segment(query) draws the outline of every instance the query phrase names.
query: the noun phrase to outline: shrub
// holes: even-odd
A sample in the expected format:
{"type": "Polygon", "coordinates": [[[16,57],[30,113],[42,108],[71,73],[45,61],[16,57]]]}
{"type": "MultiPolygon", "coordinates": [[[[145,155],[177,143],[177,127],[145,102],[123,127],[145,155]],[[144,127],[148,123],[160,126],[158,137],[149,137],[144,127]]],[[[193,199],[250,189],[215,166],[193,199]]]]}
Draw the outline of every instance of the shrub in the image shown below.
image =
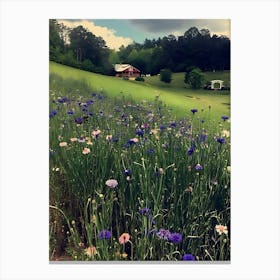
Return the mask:
{"type": "Polygon", "coordinates": [[[192,70],[189,75],[188,82],[193,89],[196,89],[201,88],[204,77],[204,76],[200,69],[198,68],[196,68],[192,70]]]}
{"type": "Polygon", "coordinates": [[[137,77],[136,76],[135,81],[143,81],[144,82],[145,81],[143,77],[137,77]]]}
{"type": "Polygon", "coordinates": [[[82,63],[82,67],[80,67],[84,70],[93,72],[95,69],[93,68],[95,68],[93,64],[89,59],[85,59],[82,63]]]}
{"type": "Polygon", "coordinates": [[[189,76],[191,71],[197,67],[194,66],[189,66],[191,67],[187,67],[186,69],[184,82],[188,84],[189,82],[189,76]]]}
{"type": "Polygon", "coordinates": [[[160,79],[161,81],[166,83],[170,83],[172,79],[172,73],[170,69],[162,69],[160,72],[160,79]]]}

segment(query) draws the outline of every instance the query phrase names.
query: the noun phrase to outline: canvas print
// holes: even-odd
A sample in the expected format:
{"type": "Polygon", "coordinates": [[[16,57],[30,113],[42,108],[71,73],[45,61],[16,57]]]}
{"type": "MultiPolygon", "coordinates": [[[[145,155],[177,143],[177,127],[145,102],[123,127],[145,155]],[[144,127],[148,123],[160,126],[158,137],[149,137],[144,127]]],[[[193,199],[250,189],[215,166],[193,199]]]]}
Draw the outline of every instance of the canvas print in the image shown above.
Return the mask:
{"type": "Polygon", "coordinates": [[[230,19],[49,19],[49,258],[51,262],[68,261],[96,262],[101,261],[114,262],[180,262],[189,263],[230,261],[231,220],[230,101],[230,19]]]}

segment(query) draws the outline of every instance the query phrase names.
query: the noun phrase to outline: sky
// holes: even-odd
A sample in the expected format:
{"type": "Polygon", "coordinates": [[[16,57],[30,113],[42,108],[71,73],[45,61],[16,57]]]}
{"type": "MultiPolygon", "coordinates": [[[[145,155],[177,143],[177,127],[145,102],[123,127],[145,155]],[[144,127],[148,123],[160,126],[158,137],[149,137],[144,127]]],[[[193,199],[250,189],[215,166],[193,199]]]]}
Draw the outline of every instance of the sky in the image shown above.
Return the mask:
{"type": "Polygon", "coordinates": [[[126,46],[131,43],[135,42],[139,43],[143,43],[145,39],[155,39],[172,34],[176,36],[182,35],[191,27],[196,27],[200,30],[204,28],[209,29],[211,34],[224,35],[230,38],[230,19],[62,19],[57,21],[71,28],[82,25],[95,35],[100,36],[105,40],[106,44],[109,48],[117,50],[122,45],[126,46]]]}

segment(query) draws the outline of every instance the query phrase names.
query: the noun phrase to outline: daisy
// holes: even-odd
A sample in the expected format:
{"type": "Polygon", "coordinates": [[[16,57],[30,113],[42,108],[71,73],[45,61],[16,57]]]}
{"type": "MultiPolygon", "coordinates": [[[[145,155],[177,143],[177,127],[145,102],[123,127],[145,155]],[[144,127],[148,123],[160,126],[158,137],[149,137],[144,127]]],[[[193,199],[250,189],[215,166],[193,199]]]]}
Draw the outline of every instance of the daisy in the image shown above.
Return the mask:
{"type": "Polygon", "coordinates": [[[62,147],[66,147],[67,146],[67,142],[62,142],[58,144],[60,145],[58,146],[62,147]]]}
{"type": "Polygon", "coordinates": [[[219,235],[223,234],[227,235],[228,233],[228,231],[227,226],[220,225],[216,225],[216,227],[215,228],[219,235]]]}
{"type": "Polygon", "coordinates": [[[113,179],[110,179],[106,181],[105,184],[111,188],[115,188],[118,184],[117,180],[113,179]]]}
{"type": "Polygon", "coordinates": [[[85,154],[85,155],[90,153],[90,149],[88,148],[84,148],[82,153],[85,154]]]}

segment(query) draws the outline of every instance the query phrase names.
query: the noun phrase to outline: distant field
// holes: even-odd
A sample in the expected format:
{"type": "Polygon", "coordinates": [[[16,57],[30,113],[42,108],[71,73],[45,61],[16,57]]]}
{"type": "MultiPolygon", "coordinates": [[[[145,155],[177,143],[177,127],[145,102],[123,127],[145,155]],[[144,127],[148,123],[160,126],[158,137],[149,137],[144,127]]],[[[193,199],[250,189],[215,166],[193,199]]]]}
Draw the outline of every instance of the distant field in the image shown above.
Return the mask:
{"type": "MultiPolygon", "coordinates": [[[[211,119],[219,119],[223,115],[230,115],[230,95],[229,91],[224,91],[222,92],[216,91],[194,90],[187,88],[183,81],[184,79],[184,73],[177,73],[173,75],[173,81],[169,84],[165,84],[160,81],[158,76],[148,77],[145,78],[145,82],[127,81],[120,78],[106,76],[80,70],[52,62],[50,62],[50,73],[54,73],[66,78],[73,78],[87,83],[93,90],[105,92],[110,96],[113,97],[121,95],[130,96],[136,100],[154,100],[156,95],[170,107],[171,107],[175,116],[180,118],[185,116],[190,109],[195,108],[199,110],[203,110],[205,116],[211,114],[211,119]],[[209,107],[211,107],[211,112],[209,111],[209,107]]],[[[207,79],[220,79],[225,80],[227,86],[229,82],[230,73],[227,71],[225,72],[207,72],[206,75],[207,79]]]]}
{"type": "MultiPolygon", "coordinates": [[[[163,88],[171,88],[169,87],[180,89],[184,88],[184,89],[188,88],[189,90],[189,86],[186,84],[184,82],[185,73],[174,73],[172,76],[172,80],[170,84],[166,84],[161,82],[158,76],[145,77],[145,82],[151,85],[163,88]]],[[[223,80],[225,85],[225,86],[230,87],[230,71],[218,71],[214,72],[204,72],[205,77],[204,82],[214,80],[223,80]]]]}

